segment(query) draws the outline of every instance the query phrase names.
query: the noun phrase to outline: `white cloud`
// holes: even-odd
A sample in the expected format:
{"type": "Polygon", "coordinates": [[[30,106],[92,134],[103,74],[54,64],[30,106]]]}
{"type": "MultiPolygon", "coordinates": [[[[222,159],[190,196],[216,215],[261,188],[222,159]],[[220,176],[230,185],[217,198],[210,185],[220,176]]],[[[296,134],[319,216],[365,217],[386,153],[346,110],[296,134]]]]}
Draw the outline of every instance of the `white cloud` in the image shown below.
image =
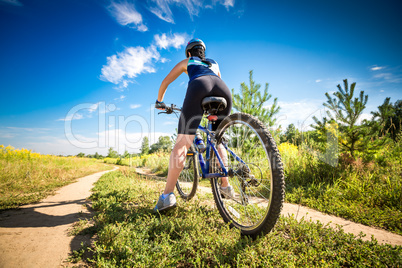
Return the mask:
{"type": "Polygon", "coordinates": [[[381,73],[374,75],[374,78],[382,78],[388,80],[392,78],[392,74],[390,73],[381,73]]]}
{"type": "MultiPolygon", "coordinates": [[[[312,129],[310,125],[312,124],[315,125],[315,121],[313,119],[314,115],[318,120],[322,120],[324,117],[328,117],[327,113],[328,109],[322,105],[326,100],[312,99],[304,99],[299,101],[293,102],[285,102],[279,101],[278,104],[281,108],[277,118],[276,126],[281,125],[282,131],[285,131],[289,124],[294,124],[296,128],[303,131],[307,131],[312,129]]],[[[362,113],[357,120],[357,124],[361,124],[364,119],[370,120],[373,116],[369,113],[362,113]]]]}
{"type": "Polygon", "coordinates": [[[165,63],[171,61],[169,59],[165,58],[161,58],[160,61],[161,63],[165,63]]]}
{"type": "Polygon", "coordinates": [[[101,71],[102,75],[101,76],[102,79],[113,83],[118,84],[122,82],[128,84],[125,77],[130,78],[134,78],[138,75],[144,73],[153,73],[156,71],[153,65],[153,60],[158,60],[160,56],[158,51],[156,51],[155,47],[151,46],[145,49],[145,48],[139,46],[137,47],[131,47],[127,48],[122,52],[117,53],[117,55],[113,55],[107,58],[107,65],[104,65],[101,71]]]}
{"type": "Polygon", "coordinates": [[[180,5],[184,5],[187,10],[190,16],[191,17],[195,15],[197,16],[199,11],[200,10],[201,10],[203,3],[203,1],[195,0],[174,0],[174,2],[176,2],[180,5]]]}
{"type": "Polygon", "coordinates": [[[401,74],[385,73],[380,73],[373,76],[373,77],[377,79],[382,80],[385,82],[394,83],[401,83],[402,81],[402,76],[401,74]]]}
{"type": "Polygon", "coordinates": [[[127,88],[130,83],[133,83],[130,81],[124,80],[122,84],[124,88],[127,88]]]}
{"type": "MultiPolygon", "coordinates": [[[[106,105],[105,101],[100,101],[96,103],[84,103],[78,104],[72,107],[64,118],[57,119],[56,121],[62,121],[66,122],[70,121],[83,119],[92,118],[94,112],[98,111],[98,114],[104,114],[118,110],[120,108],[116,108],[115,104],[110,104],[106,105]]],[[[125,96],[120,96],[119,100],[125,98],[125,96]]]]}
{"type": "Polygon", "coordinates": [[[321,116],[325,116],[325,113],[323,105],[324,100],[308,99],[304,99],[299,101],[293,102],[285,102],[279,101],[278,104],[281,108],[279,113],[277,117],[276,125],[281,125],[284,131],[288,125],[292,123],[298,128],[302,130],[310,130],[310,124],[314,123],[313,117],[314,115],[321,120],[321,116]]]}
{"type": "Polygon", "coordinates": [[[323,81],[320,79],[315,80],[316,83],[319,83],[323,81]]]}
{"type": "Polygon", "coordinates": [[[168,35],[164,34],[154,36],[153,44],[146,48],[140,46],[127,48],[123,51],[109,57],[107,57],[107,64],[102,67],[100,78],[105,81],[108,81],[118,85],[115,89],[122,92],[131,83],[133,83],[132,79],[143,73],[153,73],[157,71],[154,67],[154,63],[158,61],[164,63],[168,61],[166,58],[161,58],[158,49],[167,49],[170,47],[179,48],[184,45],[189,37],[186,33],[178,34],[176,33],[168,35]]]}
{"type": "Polygon", "coordinates": [[[216,4],[214,3],[219,3],[226,7],[227,11],[229,8],[234,6],[235,0],[227,0],[213,1],[212,5],[205,4],[204,1],[194,0],[151,0],[155,4],[148,9],[159,18],[169,23],[175,24],[173,14],[169,6],[175,4],[173,5],[184,6],[187,10],[187,11],[191,18],[194,16],[198,16],[200,10],[204,9],[202,8],[211,9],[216,4]]]}
{"type": "Polygon", "coordinates": [[[149,10],[159,18],[167,22],[175,24],[173,14],[169,6],[169,5],[173,4],[181,6],[184,6],[187,10],[191,18],[195,15],[196,16],[197,16],[199,11],[202,7],[202,1],[196,0],[153,0],[153,1],[155,5],[150,7],[149,6],[149,10]]]}
{"type": "Polygon", "coordinates": [[[373,116],[371,114],[367,113],[362,113],[358,118],[356,124],[359,125],[363,123],[363,120],[371,120],[373,116]]]}
{"type": "Polygon", "coordinates": [[[187,34],[178,34],[176,33],[172,35],[168,36],[165,33],[161,35],[156,35],[155,34],[154,39],[158,48],[165,49],[170,48],[168,47],[173,47],[177,49],[184,45],[185,44],[187,39],[189,38],[187,34]]]}
{"type": "Polygon", "coordinates": [[[162,124],[164,125],[176,125],[179,123],[176,121],[167,121],[162,124]]]}
{"type": "Polygon", "coordinates": [[[235,0],[224,0],[222,4],[228,9],[230,8],[228,7],[234,7],[234,4],[235,0]]]}
{"type": "Polygon", "coordinates": [[[55,121],[66,121],[79,120],[84,118],[84,116],[83,115],[78,113],[73,113],[75,114],[68,115],[64,118],[61,118],[55,121]]]}
{"type": "Polygon", "coordinates": [[[15,127],[7,127],[8,129],[20,131],[38,132],[40,133],[45,132],[51,130],[48,128],[31,128],[15,127]]]}
{"type": "Polygon", "coordinates": [[[81,152],[83,152],[83,150],[74,146],[68,142],[68,140],[64,138],[54,137],[43,137],[43,138],[36,141],[28,142],[22,146],[42,154],[65,155],[76,155],[81,152]]]}
{"type": "Polygon", "coordinates": [[[400,66],[396,67],[388,66],[374,66],[369,69],[374,72],[372,77],[382,84],[385,83],[401,83],[402,81],[402,71],[400,66]]]}
{"type": "Polygon", "coordinates": [[[5,139],[9,139],[17,137],[24,137],[31,136],[36,134],[43,135],[43,133],[47,133],[52,129],[46,128],[40,128],[34,127],[36,128],[22,127],[14,127],[10,126],[8,127],[0,127],[0,138],[5,139]]]}
{"type": "MultiPolygon", "coordinates": [[[[16,136],[10,133],[0,131],[0,137],[3,139],[10,139],[15,137],[16,136]]],[[[4,143],[3,145],[5,145],[4,143]]]]}
{"type": "Polygon", "coordinates": [[[0,137],[4,139],[4,145],[10,138],[10,144],[17,148],[27,148],[43,154],[68,155],[75,155],[81,152],[88,154],[93,154],[97,152],[103,155],[107,154],[108,148],[112,147],[120,153],[124,153],[125,149],[132,153],[139,153],[143,137],[148,137],[151,144],[155,143],[160,136],[171,136],[172,133],[156,132],[150,132],[150,125],[143,119],[138,116],[130,116],[131,120],[127,117],[125,121],[117,121],[118,128],[114,128],[115,123],[111,122],[105,126],[108,128],[99,129],[98,127],[94,128],[76,129],[68,134],[66,132],[55,135],[49,135],[54,129],[19,127],[0,127],[0,137]],[[128,129],[132,129],[130,132],[128,129]]]}
{"type": "MultiPolygon", "coordinates": [[[[104,146],[101,147],[85,148],[78,147],[71,143],[66,137],[50,136],[44,136],[33,141],[22,143],[22,147],[31,149],[36,152],[43,154],[64,155],[76,155],[82,152],[86,154],[93,154],[97,152],[102,155],[106,156],[108,151],[108,147],[104,146]]],[[[93,142],[97,139],[83,136],[84,135],[75,135],[77,139],[83,142],[93,142]]]]}
{"type": "Polygon", "coordinates": [[[130,107],[130,109],[136,109],[141,107],[141,104],[131,104],[130,107]]]}
{"type": "Polygon", "coordinates": [[[154,7],[150,7],[149,10],[160,19],[170,23],[174,23],[173,16],[173,15],[169,7],[168,1],[162,0],[154,0],[153,2],[157,3],[156,4],[154,7]]]}
{"type": "Polygon", "coordinates": [[[120,97],[113,99],[116,101],[122,101],[127,97],[125,95],[121,95],[120,97]]]}
{"type": "Polygon", "coordinates": [[[98,102],[98,103],[93,104],[89,107],[91,108],[88,108],[88,112],[91,113],[95,112],[98,108],[100,103],[102,102],[98,102]]]}
{"type": "Polygon", "coordinates": [[[8,4],[16,6],[23,6],[23,4],[17,0],[0,0],[0,3],[8,4]]]}
{"type": "Polygon", "coordinates": [[[143,24],[143,22],[141,14],[137,11],[132,3],[126,3],[128,2],[121,3],[117,3],[113,1],[112,1],[108,9],[111,15],[116,19],[118,23],[124,26],[128,26],[142,32],[144,32],[148,30],[147,26],[143,24]]]}
{"type": "Polygon", "coordinates": [[[386,67],[380,66],[374,66],[369,69],[372,71],[376,71],[384,69],[386,67]]]}
{"type": "Polygon", "coordinates": [[[142,146],[142,141],[144,137],[148,137],[150,144],[156,143],[160,136],[171,136],[171,133],[154,132],[152,133],[148,132],[144,129],[140,132],[132,132],[126,131],[122,129],[112,129],[97,133],[98,139],[106,141],[105,146],[106,148],[112,147],[121,154],[126,150],[137,153],[140,152],[141,144],[142,146]]]}
{"type": "Polygon", "coordinates": [[[114,87],[115,90],[121,92],[122,92],[127,88],[129,84],[133,83],[133,81],[123,79],[118,86],[114,87]]]}

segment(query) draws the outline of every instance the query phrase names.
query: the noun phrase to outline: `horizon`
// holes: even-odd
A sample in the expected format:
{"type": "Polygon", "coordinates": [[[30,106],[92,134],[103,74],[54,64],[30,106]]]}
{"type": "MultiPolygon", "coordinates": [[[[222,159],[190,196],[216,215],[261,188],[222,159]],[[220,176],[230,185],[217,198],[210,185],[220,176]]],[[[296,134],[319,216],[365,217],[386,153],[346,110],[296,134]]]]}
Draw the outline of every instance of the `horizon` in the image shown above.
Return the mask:
{"type": "MultiPolygon", "coordinates": [[[[324,112],[325,92],[334,93],[345,78],[351,84],[356,81],[356,95],[363,89],[369,100],[360,120],[371,118],[370,112],[377,110],[387,97],[391,97],[391,103],[402,99],[402,38],[399,33],[402,18],[399,14],[402,5],[397,1],[307,1],[302,3],[292,0],[286,2],[233,0],[209,1],[115,1],[111,0],[59,1],[42,0],[34,2],[19,0],[0,0],[0,31],[2,35],[0,72],[3,103],[0,109],[0,144],[29,149],[38,153],[58,155],[98,154],[105,155],[110,147],[122,154],[126,150],[135,154],[141,146],[143,136],[148,137],[151,144],[156,142],[159,136],[173,136],[178,121],[174,115],[159,115],[153,107],[161,81],[175,65],[184,58],[184,45],[194,36],[206,42],[206,55],[218,61],[223,81],[238,94],[242,82],[248,83],[249,71],[253,70],[255,82],[264,87],[269,84],[268,92],[273,95],[267,105],[268,108],[276,97],[281,110],[277,116],[277,125],[281,125],[283,132],[291,122],[302,131],[308,130],[314,115],[321,119],[324,112]]],[[[168,87],[164,101],[181,106],[189,77],[182,75],[168,87]]]]}

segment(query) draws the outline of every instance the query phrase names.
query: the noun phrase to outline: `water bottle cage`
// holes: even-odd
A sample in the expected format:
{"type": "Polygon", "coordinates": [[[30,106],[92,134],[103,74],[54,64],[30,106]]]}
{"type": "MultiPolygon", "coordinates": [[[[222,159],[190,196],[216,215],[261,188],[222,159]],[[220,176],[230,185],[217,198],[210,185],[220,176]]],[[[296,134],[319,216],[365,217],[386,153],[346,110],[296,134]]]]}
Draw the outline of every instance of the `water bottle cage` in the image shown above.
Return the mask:
{"type": "Polygon", "coordinates": [[[205,151],[206,147],[203,140],[201,136],[197,133],[195,138],[195,142],[196,146],[197,147],[199,152],[202,153],[205,151]]]}
{"type": "Polygon", "coordinates": [[[199,153],[201,153],[205,152],[206,148],[201,148],[197,146],[199,153]]]}

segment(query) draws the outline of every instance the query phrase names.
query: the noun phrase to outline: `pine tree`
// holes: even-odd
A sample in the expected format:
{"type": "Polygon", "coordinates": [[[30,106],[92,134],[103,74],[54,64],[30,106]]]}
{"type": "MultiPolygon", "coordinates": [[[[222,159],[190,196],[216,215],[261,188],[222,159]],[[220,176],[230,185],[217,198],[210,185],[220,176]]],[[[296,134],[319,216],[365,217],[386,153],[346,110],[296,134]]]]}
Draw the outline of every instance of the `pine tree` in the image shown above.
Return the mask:
{"type": "MultiPolygon", "coordinates": [[[[329,121],[335,121],[338,125],[341,136],[339,142],[344,150],[348,151],[353,158],[355,158],[355,151],[360,150],[358,142],[363,138],[364,132],[363,125],[358,125],[358,120],[366,106],[368,99],[368,95],[364,95],[364,91],[360,91],[359,97],[354,97],[354,93],[356,82],[352,83],[349,88],[347,78],[344,81],[344,88],[343,90],[340,84],[337,85],[338,91],[333,94],[334,98],[330,97],[329,93],[325,93],[328,101],[322,105],[328,108],[327,114],[329,118],[329,121]]],[[[326,123],[320,122],[315,116],[314,119],[316,123],[315,129],[325,127],[326,123]]],[[[325,122],[328,119],[324,118],[325,122]]]]}
{"type": "Polygon", "coordinates": [[[265,108],[267,107],[266,102],[271,99],[272,95],[268,93],[268,83],[265,84],[265,89],[262,95],[260,91],[261,85],[256,83],[253,79],[253,72],[252,69],[249,73],[249,86],[244,83],[245,82],[241,83],[241,88],[239,94],[235,94],[232,88],[233,102],[233,108],[240,112],[247,113],[257,117],[261,121],[267,126],[271,127],[275,124],[276,120],[274,116],[279,112],[280,108],[277,103],[277,98],[274,98],[274,101],[270,108],[265,108]]]}
{"type": "Polygon", "coordinates": [[[153,152],[163,151],[167,152],[171,151],[173,144],[173,143],[169,136],[160,136],[157,142],[151,145],[151,147],[149,153],[155,153],[153,152]]]}
{"type": "Polygon", "coordinates": [[[129,158],[130,156],[130,155],[126,149],[122,157],[125,158],[129,158]]]}
{"type": "Polygon", "coordinates": [[[149,141],[148,137],[144,137],[142,142],[141,149],[141,155],[146,155],[148,154],[150,149],[149,146],[149,141]]]}
{"type": "Polygon", "coordinates": [[[110,158],[118,158],[119,156],[118,152],[112,149],[114,148],[110,147],[108,151],[108,153],[107,157],[110,158]]]}
{"type": "Polygon", "coordinates": [[[402,119],[402,101],[399,100],[393,104],[390,101],[390,97],[387,97],[382,105],[378,106],[378,111],[374,112],[370,112],[373,116],[372,122],[376,125],[377,129],[379,129],[379,136],[384,136],[388,135],[392,138],[395,143],[398,135],[401,131],[402,119]]]}
{"type": "Polygon", "coordinates": [[[302,136],[300,132],[295,126],[292,122],[291,124],[289,124],[285,132],[281,137],[281,142],[288,142],[296,145],[300,145],[301,144],[302,136]]]}

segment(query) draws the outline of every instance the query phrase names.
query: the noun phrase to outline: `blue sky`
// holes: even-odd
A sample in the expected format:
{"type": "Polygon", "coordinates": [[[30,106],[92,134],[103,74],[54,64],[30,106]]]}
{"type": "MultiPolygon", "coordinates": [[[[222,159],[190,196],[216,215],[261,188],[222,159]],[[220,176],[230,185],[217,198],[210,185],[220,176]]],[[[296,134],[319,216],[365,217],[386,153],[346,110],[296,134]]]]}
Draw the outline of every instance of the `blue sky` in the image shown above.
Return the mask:
{"type": "MultiPolygon", "coordinates": [[[[239,90],[241,82],[248,82],[248,71],[254,69],[254,80],[263,86],[269,82],[269,92],[278,99],[281,109],[277,122],[284,129],[291,122],[301,129],[307,129],[313,115],[319,117],[323,112],[324,93],[336,91],[336,85],[347,77],[349,83],[356,82],[358,91],[363,90],[370,96],[363,118],[370,118],[370,111],[376,110],[388,96],[393,102],[402,98],[402,65],[401,4],[396,1],[309,1],[286,0],[281,1],[211,0],[207,1],[183,0],[114,1],[108,0],[37,0],[33,1],[15,0],[0,0],[0,85],[2,102],[0,108],[0,143],[47,154],[106,153],[110,146],[121,152],[138,152],[143,137],[148,136],[153,142],[161,135],[172,135],[178,123],[174,116],[160,115],[152,108],[161,82],[174,65],[184,58],[184,46],[193,36],[203,39],[207,46],[207,56],[219,62],[223,79],[230,89],[239,90]]],[[[165,97],[166,103],[182,104],[188,79],[184,73],[169,87],[165,97]]]]}

